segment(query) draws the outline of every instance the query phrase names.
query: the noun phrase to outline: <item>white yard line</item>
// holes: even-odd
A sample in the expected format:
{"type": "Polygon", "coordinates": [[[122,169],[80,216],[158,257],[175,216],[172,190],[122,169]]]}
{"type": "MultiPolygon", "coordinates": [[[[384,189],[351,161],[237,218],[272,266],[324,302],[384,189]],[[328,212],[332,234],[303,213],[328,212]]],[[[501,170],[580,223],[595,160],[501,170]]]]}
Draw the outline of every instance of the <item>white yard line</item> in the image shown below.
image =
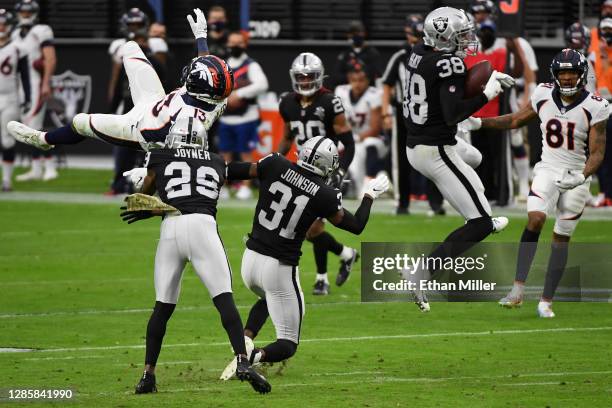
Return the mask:
{"type": "MultiPolygon", "coordinates": [[[[413,339],[443,337],[471,337],[501,335],[508,335],[542,333],[583,332],[612,331],[612,326],[605,326],[601,327],[580,327],[576,328],[570,327],[565,328],[531,329],[491,330],[487,331],[471,332],[451,332],[389,335],[349,337],[338,337],[303,339],[299,340],[302,343],[348,342],[361,341],[392,340],[401,339],[413,339]]],[[[143,349],[145,344],[133,345],[97,346],[57,348],[34,350],[34,352],[41,353],[66,352],[118,350],[137,349],[143,349]]],[[[163,348],[202,347],[228,347],[229,342],[218,342],[207,343],[199,342],[189,343],[167,344],[163,348]]]]}

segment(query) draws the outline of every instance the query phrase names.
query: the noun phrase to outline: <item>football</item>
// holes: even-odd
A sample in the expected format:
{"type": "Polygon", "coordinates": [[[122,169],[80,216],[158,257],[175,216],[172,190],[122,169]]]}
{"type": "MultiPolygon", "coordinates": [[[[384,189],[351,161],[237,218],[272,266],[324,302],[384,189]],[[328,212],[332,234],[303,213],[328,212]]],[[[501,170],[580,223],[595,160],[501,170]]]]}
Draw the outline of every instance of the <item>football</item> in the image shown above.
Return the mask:
{"type": "Polygon", "coordinates": [[[484,90],[485,86],[493,71],[492,67],[489,61],[484,60],[477,63],[468,70],[465,80],[465,91],[464,96],[466,99],[471,98],[476,96],[484,90]]]}

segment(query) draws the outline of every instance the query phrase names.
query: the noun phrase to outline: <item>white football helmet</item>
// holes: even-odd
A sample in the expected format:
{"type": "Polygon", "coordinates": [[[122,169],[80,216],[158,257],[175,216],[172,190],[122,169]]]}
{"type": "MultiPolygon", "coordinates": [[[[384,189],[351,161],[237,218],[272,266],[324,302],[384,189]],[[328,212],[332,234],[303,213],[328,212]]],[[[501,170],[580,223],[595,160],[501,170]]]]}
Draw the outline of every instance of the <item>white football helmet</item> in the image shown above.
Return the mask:
{"type": "Polygon", "coordinates": [[[297,165],[313,173],[326,178],[339,167],[339,154],[336,146],[331,139],[321,136],[316,136],[306,141],[302,146],[298,154],[298,158],[297,165]]]}
{"type": "Polygon", "coordinates": [[[186,147],[189,148],[196,148],[206,150],[208,149],[208,141],[207,132],[203,123],[200,121],[192,117],[178,117],[171,127],[167,136],[165,144],[167,148],[173,149],[186,147]]]}
{"type": "Polygon", "coordinates": [[[320,58],[312,53],[306,52],[298,55],[293,62],[289,72],[292,83],[293,90],[297,93],[303,96],[308,96],[312,95],[322,87],[324,76],[324,67],[320,58]]]}
{"type": "Polygon", "coordinates": [[[459,57],[464,58],[468,55],[474,55],[478,49],[478,42],[475,35],[474,25],[470,20],[464,10],[450,7],[440,7],[428,14],[424,23],[424,43],[441,51],[453,53],[459,57]]]}

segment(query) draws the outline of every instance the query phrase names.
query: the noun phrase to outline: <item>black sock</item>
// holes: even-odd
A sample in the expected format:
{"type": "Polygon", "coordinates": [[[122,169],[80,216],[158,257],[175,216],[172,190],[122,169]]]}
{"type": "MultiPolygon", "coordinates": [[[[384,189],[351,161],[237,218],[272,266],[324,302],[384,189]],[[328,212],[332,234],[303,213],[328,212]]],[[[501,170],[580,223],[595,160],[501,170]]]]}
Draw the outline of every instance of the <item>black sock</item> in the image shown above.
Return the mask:
{"type": "Polygon", "coordinates": [[[156,301],[153,312],[149,320],[147,327],[145,363],[154,366],[156,365],[160,352],[164,335],[165,335],[167,323],[171,316],[176,306],[175,304],[164,303],[156,301]]]}
{"type": "Polygon", "coordinates": [[[241,354],[246,355],[246,349],[244,339],[243,325],[239,314],[234,302],[232,293],[227,292],[219,295],[213,298],[213,302],[219,313],[221,318],[222,324],[228,335],[231,344],[236,355],[241,354]]]}
{"type": "Polygon", "coordinates": [[[317,273],[322,274],[327,273],[327,252],[330,251],[339,256],[343,250],[343,245],[336,241],[333,236],[326,231],[324,231],[312,239],[314,255],[317,268],[317,273]]]}
{"type": "Polygon", "coordinates": [[[534,232],[525,228],[522,234],[518,254],[515,277],[515,281],[524,282],[526,281],[527,277],[535,255],[537,248],[537,243],[539,239],[540,232],[534,232]]]}
{"type": "Polygon", "coordinates": [[[551,251],[544,287],[543,298],[550,300],[552,299],[559,283],[563,275],[567,261],[568,255],[568,242],[553,242],[551,245],[551,251]]]}
{"type": "Polygon", "coordinates": [[[2,152],[2,161],[9,163],[13,163],[15,160],[15,149],[13,146],[12,148],[4,149],[2,152]]]}
{"type": "MultiPolygon", "coordinates": [[[[493,230],[493,225],[490,217],[482,217],[469,220],[466,224],[449,234],[443,243],[434,250],[428,257],[433,258],[439,257],[444,258],[449,257],[454,258],[466,251],[474,245],[487,237],[493,230]]],[[[431,270],[432,275],[436,272],[431,270]]]]}
{"type": "Polygon", "coordinates": [[[297,349],[298,345],[290,340],[282,339],[278,339],[277,341],[266,346],[263,349],[265,353],[264,362],[279,362],[287,359],[294,355],[297,349]]]}
{"type": "Polygon", "coordinates": [[[250,330],[253,334],[253,338],[255,338],[260,330],[263,326],[269,314],[267,306],[267,303],[265,299],[260,299],[252,306],[245,326],[245,330],[250,330]]]}
{"type": "Polygon", "coordinates": [[[63,145],[68,144],[75,144],[82,141],[86,138],[80,135],[74,131],[71,125],[67,125],[45,133],[45,139],[48,144],[55,145],[59,144],[63,145]]]}

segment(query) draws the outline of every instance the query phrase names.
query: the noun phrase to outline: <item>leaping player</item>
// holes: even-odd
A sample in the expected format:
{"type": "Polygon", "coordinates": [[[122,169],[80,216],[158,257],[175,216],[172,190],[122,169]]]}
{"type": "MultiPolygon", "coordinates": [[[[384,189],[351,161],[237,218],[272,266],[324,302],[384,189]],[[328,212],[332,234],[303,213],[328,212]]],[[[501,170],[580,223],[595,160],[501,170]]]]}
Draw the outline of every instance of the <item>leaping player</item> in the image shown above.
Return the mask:
{"type": "Polygon", "coordinates": [[[500,300],[500,305],[511,308],[522,305],[524,285],[535,254],[538,240],[548,214],[556,207],[556,220],[553,232],[552,251],[549,260],[543,293],[537,308],[538,316],[545,318],[555,317],[552,307],[552,300],[565,268],[568,255],[568,244],[582,214],[588,197],[591,178],[603,161],[606,141],[606,126],[610,112],[609,103],[604,99],[587,91],[588,64],[584,55],[572,49],[564,49],[554,57],[550,67],[553,83],[540,84],[531,97],[531,104],[514,113],[490,118],[468,118],[469,129],[486,128],[507,129],[520,128],[536,117],[540,118],[543,144],[541,161],[536,164],[527,204],[528,222],[523,232],[519,249],[514,285],[509,294],[500,300]]]}
{"type": "Polygon", "coordinates": [[[93,138],[117,145],[146,150],[153,145],[163,145],[169,130],[178,117],[192,117],[203,122],[207,130],[223,112],[227,103],[226,99],[233,89],[233,74],[230,67],[221,59],[209,54],[207,43],[207,22],[201,9],[194,9],[196,20],[189,14],[187,18],[195,37],[199,56],[191,61],[182,87],[166,95],[158,76],[140,48],[135,42],[130,41],[123,45],[123,62],[128,79],[135,108],[122,115],[78,113],[74,118],[71,124],[48,132],[42,132],[15,121],[8,122],[7,129],[19,141],[47,150],[56,145],[76,144],[88,138],[93,138]]]}

